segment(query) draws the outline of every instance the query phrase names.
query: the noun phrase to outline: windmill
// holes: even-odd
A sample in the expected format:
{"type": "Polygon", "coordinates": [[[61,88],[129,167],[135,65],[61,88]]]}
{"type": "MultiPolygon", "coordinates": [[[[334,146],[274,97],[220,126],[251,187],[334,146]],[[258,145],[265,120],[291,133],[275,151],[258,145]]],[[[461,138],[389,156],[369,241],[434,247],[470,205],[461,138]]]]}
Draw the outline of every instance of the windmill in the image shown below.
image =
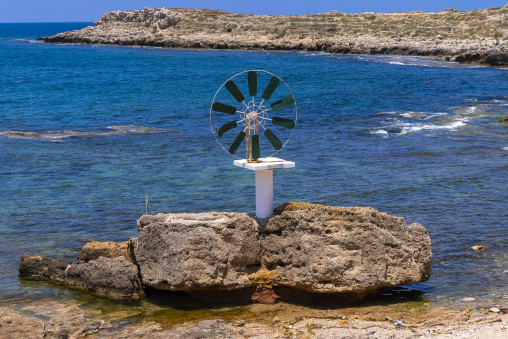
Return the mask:
{"type": "Polygon", "coordinates": [[[270,72],[259,70],[250,70],[236,74],[225,82],[218,90],[213,99],[210,111],[210,125],[215,139],[224,150],[236,158],[233,165],[254,171],[256,182],[256,217],[265,218],[273,214],[273,169],[294,168],[296,163],[273,157],[285,146],[292,136],[297,120],[297,107],[293,93],[288,85],[282,79],[270,72]],[[237,153],[240,147],[245,142],[245,159],[239,157],[237,153]],[[259,83],[264,90],[259,97],[258,88],[259,83]],[[248,97],[245,97],[241,89],[248,89],[248,97]]]}

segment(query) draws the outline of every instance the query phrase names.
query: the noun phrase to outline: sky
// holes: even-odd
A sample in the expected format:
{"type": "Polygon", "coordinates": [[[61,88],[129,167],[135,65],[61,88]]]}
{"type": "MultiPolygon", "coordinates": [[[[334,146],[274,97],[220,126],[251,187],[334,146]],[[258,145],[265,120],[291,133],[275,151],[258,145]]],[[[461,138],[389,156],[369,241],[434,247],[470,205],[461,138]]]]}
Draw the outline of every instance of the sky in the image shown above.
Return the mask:
{"type": "Polygon", "coordinates": [[[0,0],[0,23],[27,22],[92,22],[98,20],[104,12],[120,10],[140,10],[145,7],[156,8],[204,8],[232,12],[250,14],[307,14],[329,12],[333,10],[343,13],[352,13],[373,12],[380,13],[418,11],[437,12],[445,8],[457,8],[461,11],[503,6],[508,4],[508,0],[357,0],[147,0],[143,1],[139,0],[0,0]]]}

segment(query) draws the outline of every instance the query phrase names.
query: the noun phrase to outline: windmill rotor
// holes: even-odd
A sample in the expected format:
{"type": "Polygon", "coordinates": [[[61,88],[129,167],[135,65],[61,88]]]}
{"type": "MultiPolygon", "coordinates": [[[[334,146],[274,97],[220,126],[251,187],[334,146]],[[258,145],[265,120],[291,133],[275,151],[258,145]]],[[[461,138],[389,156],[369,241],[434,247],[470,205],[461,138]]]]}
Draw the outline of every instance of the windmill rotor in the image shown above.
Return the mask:
{"type": "Polygon", "coordinates": [[[237,154],[240,147],[244,143],[247,162],[256,163],[263,155],[263,158],[271,157],[280,151],[285,146],[292,136],[297,120],[297,110],[296,101],[290,87],[280,78],[274,74],[263,70],[248,70],[235,75],[222,84],[214,96],[210,111],[210,126],[215,139],[224,150],[235,157],[241,159],[237,154]],[[258,89],[263,89],[262,94],[258,89]]]}

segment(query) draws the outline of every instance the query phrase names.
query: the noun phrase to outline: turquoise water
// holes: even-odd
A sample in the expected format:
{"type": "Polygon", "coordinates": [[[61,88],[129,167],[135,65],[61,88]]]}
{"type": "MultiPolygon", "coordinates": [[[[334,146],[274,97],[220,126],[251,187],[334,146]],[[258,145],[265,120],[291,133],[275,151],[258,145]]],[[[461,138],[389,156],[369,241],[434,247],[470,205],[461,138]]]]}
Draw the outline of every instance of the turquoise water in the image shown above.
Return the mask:
{"type": "Polygon", "coordinates": [[[275,173],[275,202],[304,201],[340,206],[369,206],[426,226],[433,241],[433,270],[430,281],[417,285],[429,300],[457,300],[467,295],[496,301],[508,296],[508,189],[508,128],[496,122],[508,116],[508,69],[439,62],[429,58],[382,56],[348,56],[300,52],[189,50],[103,46],[42,44],[33,38],[87,26],[82,23],[60,24],[0,24],[0,271],[0,300],[66,294],[54,286],[27,284],[16,278],[20,254],[29,253],[71,259],[88,239],[119,241],[137,235],[136,220],[145,212],[145,193],[150,195],[150,212],[255,211],[253,173],[232,166],[233,159],[217,145],[209,129],[209,108],[216,90],[232,75],[248,69],[262,69],[275,73],[289,84],[297,100],[299,120],[292,139],[279,155],[296,163],[296,168],[275,173]],[[487,246],[483,254],[472,251],[473,245],[487,246]]]}

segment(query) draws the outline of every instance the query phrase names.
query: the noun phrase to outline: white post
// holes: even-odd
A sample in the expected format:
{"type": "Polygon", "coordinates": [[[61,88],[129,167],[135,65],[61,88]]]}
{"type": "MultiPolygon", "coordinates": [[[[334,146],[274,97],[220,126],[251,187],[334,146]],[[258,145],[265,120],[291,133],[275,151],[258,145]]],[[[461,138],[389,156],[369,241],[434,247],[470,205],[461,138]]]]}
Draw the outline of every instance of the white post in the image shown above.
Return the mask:
{"type": "Polygon", "coordinates": [[[268,217],[273,214],[273,170],[259,170],[255,172],[256,196],[256,217],[260,218],[264,218],[268,217]]]}
{"type": "Polygon", "coordinates": [[[256,218],[265,218],[271,216],[273,213],[273,170],[277,169],[294,168],[296,163],[277,158],[269,157],[267,158],[260,158],[257,163],[250,163],[246,160],[235,160],[233,165],[255,171],[256,193],[256,218]]]}

